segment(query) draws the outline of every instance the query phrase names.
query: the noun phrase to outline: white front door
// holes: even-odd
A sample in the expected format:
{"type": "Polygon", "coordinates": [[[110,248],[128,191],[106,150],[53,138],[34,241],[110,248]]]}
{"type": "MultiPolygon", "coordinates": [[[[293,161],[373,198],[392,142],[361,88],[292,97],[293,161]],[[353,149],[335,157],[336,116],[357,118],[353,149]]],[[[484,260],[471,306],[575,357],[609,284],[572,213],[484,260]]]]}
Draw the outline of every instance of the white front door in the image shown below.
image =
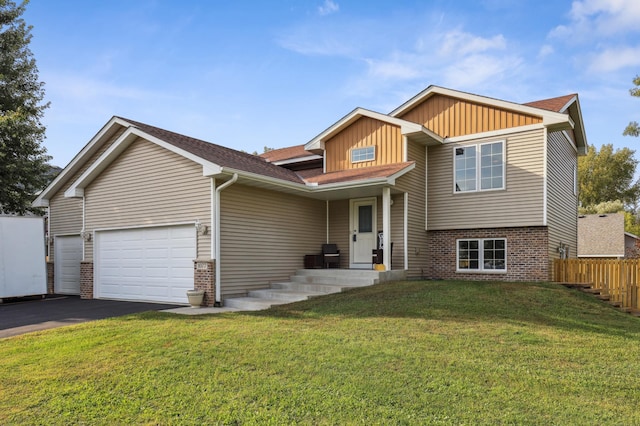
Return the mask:
{"type": "Polygon", "coordinates": [[[362,268],[371,269],[372,250],[377,248],[376,198],[368,198],[366,199],[357,199],[351,201],[351,253],[350,268],[362,268]]]}

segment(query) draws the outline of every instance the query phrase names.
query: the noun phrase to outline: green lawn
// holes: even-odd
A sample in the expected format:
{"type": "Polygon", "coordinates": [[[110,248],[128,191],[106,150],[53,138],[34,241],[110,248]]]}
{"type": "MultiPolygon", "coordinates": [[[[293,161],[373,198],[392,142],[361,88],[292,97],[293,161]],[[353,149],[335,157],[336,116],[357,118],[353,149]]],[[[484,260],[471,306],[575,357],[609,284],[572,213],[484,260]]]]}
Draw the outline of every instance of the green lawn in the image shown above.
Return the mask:
{"type": "Polygon", "coordinates": [[[255,313],[233,313],[193,317],[159,313],[148,313],[88,323],[0,340],[0,424],[391,424],[640,424],[640,321],[584,294],[549,284],[530,284],[418,281],[378,285],[255,313]]]}

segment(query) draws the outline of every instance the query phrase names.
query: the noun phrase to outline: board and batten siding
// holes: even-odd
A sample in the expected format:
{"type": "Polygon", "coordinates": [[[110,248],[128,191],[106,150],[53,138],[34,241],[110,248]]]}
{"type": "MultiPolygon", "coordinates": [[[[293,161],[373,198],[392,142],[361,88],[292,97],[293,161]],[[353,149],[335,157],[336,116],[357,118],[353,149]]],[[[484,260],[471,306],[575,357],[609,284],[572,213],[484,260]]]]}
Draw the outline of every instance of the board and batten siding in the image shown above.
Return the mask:
{"type": "Polygon", "coordinates": [[[529,226],[544,226],[544,128],[497,137],[475,139],[457,143],[449,143],[429,148],[428,157],[428,230],[469,229],[529,226]],[[454,193],[454,153],[456,148],[465,145],[504,140],[506,149],[506,190],[500,190],[454,193]]]}
{"type": "Polygon", "coordinates": [[[325,142],[326,160],[326,171],[329,172],[374,166],[398,163],[403,161],[403,140],[400,127],[367,117],[362,117],[333,137],[325,142]],[[351,149],[375,146],[375,160],[351,163],[351,149]]]}
{"type": "MultiPolygon", "coordinates": [[[[167,225],[199,221],[210,228],[208,235],[198,236],[197,257],[207,259],[211,257],[211,241],[213,237],[211,223],[211,179],[202,175],[202,166],[190,160],[143,139],[138,138],[95,179],[85,190],[85,202],[86,230],[91,231],[99,229],[131,228],[154,225],[167,225]]],[[[85,260],[93,260],[93,240],[85,245],[85,260]]]]}
{"type": "Polygon", "coordinates": [[[266,288],[273,282],[285,281],[299,269],[304,267],[304,254],[319,254],[326,237],[326,202],[248,186],[237,183],[228,187],[221,192],[221,259],[221,293],[223,297],[244,295],[251,290],[266,288]]]}
{"type": "MultiPolygon", "coordinates": [[[[83,205],[82,198],[65,198],[64,193],[82,173],[94,163],[107,148],[113,144],[117,138],[121,136],[126,129],[125,127],[119,127],[107,140],[83,165],[74,175],[70,177],[63,187],[53,195],[49,201],[49,223],[51,235],[55,237],[57,235],[78,235],[82,230],[82,213],[83,205]]],[[[55,250],[52,248],[49,254],[49,259],[53,262],[55,250]]]]}
{"type": "MultiPolygon", "coordinates": [[[[426,147],[413,143],[408,143],[408,161],[415,161],[415,168],[411,171],[398,179],[396,186],[398,190],[408,193],[408,210],[407,214],[408,228],[408,240],[407,244],[408,264],[407,277],[412,278],[423,277],[429,265],[429,260],[427,255],[428,241],[428,235],[425,228],[427,215],[426,204],[426,147]]],[[[403,196],[399,196],[396,201],[403,206],[404,202],[403,196]]],[[[392,209],[396,208],[395,203],[392,209]]],[[[394,263],[396,259],[394,254],[394,263]]]]}
{"type": "Polygon", "coordinates": [[[563,132],[553,132],[548,134],[548,181],[547,185],[548,205],[549,261],[560,257],[558,250],[560,243],[569,247],[569,257],[577,257],[577,228],[578,216],[577,212],[578,200],[575,177],[577,166],[577,153],[572,143],[566,137],[563,132]]]}
{"type": "Polygon", "coordinates": [[[480,104],[473,103],[468,101],[438,94],[431,97],[398,117],[402,119],[420,124],[443,137],[455,137],[528,125],[542,123],[541,118],[480,104]]]}

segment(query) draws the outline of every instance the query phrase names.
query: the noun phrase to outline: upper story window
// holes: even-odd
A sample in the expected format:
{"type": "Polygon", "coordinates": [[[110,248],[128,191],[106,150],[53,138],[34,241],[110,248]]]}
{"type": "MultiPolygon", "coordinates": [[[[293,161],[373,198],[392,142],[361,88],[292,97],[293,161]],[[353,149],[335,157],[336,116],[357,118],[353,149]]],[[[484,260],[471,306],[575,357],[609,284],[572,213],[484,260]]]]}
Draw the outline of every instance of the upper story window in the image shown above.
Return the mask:
{"type": "Polygon", "coordinates": [[[375,159],[375,146],[367,146],[369,147],[357,148],[352,149],[351,154],[351,163],[366,161],[371,161],[375,159]]]}
{"type": "Polygon", "coordinates": [[[454,148],[454,170],[455,192],[468,192],[503,189],[505,188],[504,146],[504,140],[495,142],[485,143],[454,148]]]}

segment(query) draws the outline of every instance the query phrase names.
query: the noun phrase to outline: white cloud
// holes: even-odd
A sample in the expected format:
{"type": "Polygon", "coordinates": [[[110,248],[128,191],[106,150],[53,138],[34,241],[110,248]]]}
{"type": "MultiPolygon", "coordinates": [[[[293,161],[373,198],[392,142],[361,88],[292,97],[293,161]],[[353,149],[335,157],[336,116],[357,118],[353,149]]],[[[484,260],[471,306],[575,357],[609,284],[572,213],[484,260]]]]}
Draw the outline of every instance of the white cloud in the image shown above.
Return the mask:
{"type": "Polygon", "coordinates": [[[421,76],[419,61],[413,60],[406,58],[394,58],[389,60],[379,59],[369,59],[365,60],[369,68],[368,72],[371,77],[383,79],[387,79],[408,80],[421,76]]]}
{"type": "Polygon", "coordinates": [[[475,54],[490,50],[502,50],[506,48],[506,42],[504,38],[501,34],[490,38],[485,38],[461,31],[455,30],[445,34],[442,38],[442,43],[438,53],[445,55],[460,55],[475,54]]]}
{"type": "Polygon", "coordinates": [[[550,32],[550,36],[558,38],[569,38],[579,41],[587,40],[599,37],[605,37],[628,32],[640,32],[640,1],[636,0],[582,0],[573,2],[569,14],[570,22],[565,25],[560,25],[550,32]]]}
{"type": "Polygon", "coordinates": [[[543,58],[548,56],[554,53],[556,51],[555,50],[553,46],[548,44],[544,44],[540,49],[538,53],[538,58],[543,58]]]}
{"type": "Polygon", "coordinates": [[[516,72],[522,63],[521,58],[514,56],[502,56],[473,54],[468,56],[450,64],[444,71],[445,84],[451,87],[461,89],[476,89],[480,86],[485,86],[491,83],[508,80],[505,76],[516,72]]]}
{"type": "Polygon", "coordinates": [[[589,71],[596,73],[605,73],[615,71],[627,67],[636,67],[640,66],[640,46],[636,47],[623,47],[606,49],[593,56],[590,60],[589,71]]]}
{"type": "Polygon", "coordinates": [[[318,7],[318,13],[322,16],[324,16],[335,13],[339,11],[339,5],[331,0],[324,0],[326,1],[322,5],[318,7]]]}
{"type": "Polygon", "coordinates": [[[152,99],[168,99],[172,97],[164,92],[155,92],[131,87],[123,86],[92,78],[79,75],[66,75],[49,75],[47,78],[47,92],[55,95],[60,98],[82,102],[87,101],[100,101],[104,102],[108,99],[120,99],[140,101],[152,99]]]}

